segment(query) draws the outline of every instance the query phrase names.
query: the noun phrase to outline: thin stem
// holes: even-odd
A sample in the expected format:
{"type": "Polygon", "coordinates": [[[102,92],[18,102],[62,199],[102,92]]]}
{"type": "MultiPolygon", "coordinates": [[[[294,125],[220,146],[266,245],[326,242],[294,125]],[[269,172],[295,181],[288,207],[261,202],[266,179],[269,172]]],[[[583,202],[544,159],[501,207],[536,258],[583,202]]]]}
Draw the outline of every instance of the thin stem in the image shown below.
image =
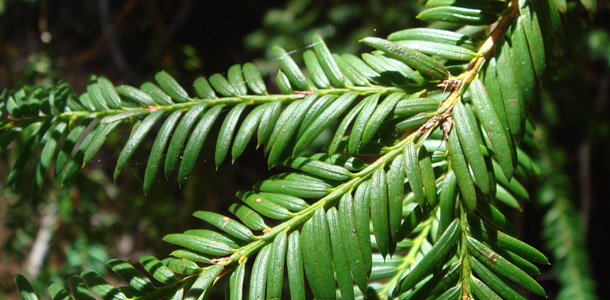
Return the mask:
{"type": "MultiPolygon", "coordinates": [[[[466,90],[468,85],[474,80],[484,62],[492,55],[497,42],[504,32],[508,23],[516,15],[517,9],[516,6],[500,20],[490,36],[481,47],[480,55],[472,60],[467,70],[458,77],[461,81],[460,88],[452,92],[430,120],[432,123],[426,123],[393,146],[386,148],[387,152],[360,172],[356,173],[352,179],[334,188],[329,194],[299,213],[293,218],[273,228],[261,236],[255,241],[241,248],[227,259],[221,261],[226,265],[237,262],[244,257],[250,257],[265,245],[273,241],[276,235],[283,231],[295,229],[311,218],[317,209],[329,207],[335,204],[341,196],[355,188],[361,183],[369,179],[376,170],[383,167],[389,162],[402,153],[407,145],[412,142],[417,142],[416,148],[422,147],[424,141],[439,124],[450,114],[452,109],[457,103],[466,90]]],[[[360,95],[368,95],[380,92],[378,87],[372,88],[364,87],[358,89],[360,95]]],[[[315,91],[317,93],[335,93],[337,89],[315,91]]],[[[394,92],[396,88],[385,88],[383,92],[394,92]]],[[[355,91],[353,87],[348,90],[355,91]]],[[[253,98],[262,96],[249,96],[253,98]]],[[[338,90],[344,92],[342,88],[338,90]]]]}
{"type": "Polygon", "coordinates": [[[194,283],[200,274],[195,275],[191,275],[186,277],[181,280],[159,288],[153,292],[140,297],[132,298],[135,300],[148,300],[165,299],[171,297],[178,290],[194,283]]]}
{"type": "Polygon", "coordinates": [[[55,231],[58,217],[58,210],[57,203],[53,202],[46,204],[42,204],[42,208],[41,210],[42,216],[39,229],[35,240],[27,259],[26,268],[30,278],[36,279],[40,273],[40,270],[43,264],[50,246],[51,240],[55,231]]]}
{"type": "Polygon", "coordinates": [[[472,272],[470,265],[468,249],[467,249],[469,233],[467,229],[468,228],[467,215],[466,211],[460,202],[459,209],[459,219],[461,231],[461,237],[458,241],[460,248],[459,258],[462,268],[462,283],[464,290],[461,292],[464,294],[469,294],[470,290],[470,279],[472,272]]]}
{"type": "Polygon", "coordinates": [[[518,12],[518,1],[512,0],[510,6],[512,9],[505,15],[501,19],[494,28],[490,35],[479,49],[478,53],[479,55],[470,62],[468,68],[461,74],[458,77],[460,84],[459,88],[452,92],[439,108],[438,111],[444,113],[444,115],[449,116],[453,108],[461,98],[467,89],[471,82],[475,79],[484,63],[486,61],[493,55],[497,42],[504,34],[509,24],[518,12]]]}
{"type": "Polygon", "coordinates": [[[343,195],[356,187],[363,182],[369,179],[376,170],[385,166],[386,162],[392,161],[396,157],[402,153],[407,145],[420,135],[414,133],[402,140],[389,151],[363,170],[355,174],[353,178],[346,182],[336,187],[326,196],[302,211],[297,213],[295,217],[271,229],[271,230],[259,237],[259,240],[253,242],[241,248],[231,256],[226,262],[228,264],[238,261],[243,256],[249,257],[261,248],[268,242],[272,242],[276,235],[285,230],[295,229],[311,218],[317,209],[329,207],[335,204],[343,195]]]}
{"type": "MultiPolygon", "coordinates": [[[[360,184],[370,179],[373,173],[386,165],[402,153],[409,143],[416,143],[416,147],[420,148],[428,137],[451,113],[453,108],[461,99],[470,84],[477,76],[484,63],[492,56],[498,40],[502,37],[511,21],[516,15],[518,11],[517,0],[512,0],[510,5],[512,9],[503,16],[479,50],[479,55],[470,62],[467,69],[457,77],[459,81],[458,88],[452,91],[428,122],[398,141],[395,145],[385,148],[386,152],[375,161],[359,172],[354,174],[353,178],[332,189],[330,193],[302,211],[295,214],[295,217],[272,228],[252,242],[244,246],[227,258],[217,260],[218,264],[229,266],[254,255],[263,247],[272,242],[279,233],[296,229],[312,217],[316,210],[330,207],[337,204],[342,195],[350,192],[360,184]]],[[[99,118],[127,114],[131,117],[145,115],[160,109],[167,113],[180,110],[187,110],[196,105],[206,102],[209,106],[220,105],[234,105],[244,103],[251,105],[258,105],[276,101],[291,102],[303,99],[307,94],[328,95],[338,95],[350,92],[357,92],[361,97],[379,93],[385,95],[390,93],[406,91],[402,88],[371,85],[371,86],[322,89],[311,91],[298,91],[293,94],[277,95],[243,95],[210,99],[189,99],[188,101],[164,106],[151,106],[147,107],[112,109],[97,111],[78,111],[61,113],[57,118],[65,121],[86,118],[99,118]]],[[[422,223],[422,232],[415,238],[414,243],[400,267],[403,271],[414,262],[415,257],[428,237],[432,224],[430,220],[432,216],[422,223]]],[[[467,242],[467,225],[465,212],[461,210],[460,221],[462,225],[461,251],[460,258],[463,264],[463,281],[470,275],[470,270],[466,248],[467,242]]],[[[186,286],[198,276],[192,275],[186,277],[180,281],[169,285],[159,290],[157,295],[169,295],[178,288],[186,286]]],[[[14,119],[6,126],[13,127],[45,120],[50,116],[22,119],[14,119]]],[[[398,273],[390,282],[397,284],[399,277],[398,273]]],[[[388,284],[384,288],[385,292],[392,286],[388,284]]]]}
{"type": "Polygon", "coordinates": [[[382,289],[377,293],[381,297],[385,297],[387,300],[387,296],[391,294],[391,289],[397,288],[397,285],[403,276],[405,271],[415,262],[415,257],[419,252],[424,242],[428,239],[430,231],[432,227],[432,221],[434,218],[434,214],[431,214],[426,220],[422,222],[422,230],[416,238],[414,238],[412,242],[413,244],[406,256],[403,257],[402,263],[395,269],[399,271],[389,280],[384,284],[382,289]]]}
{"type": "MultiPolygon", "coordinates": [[[[298,90],[291,94],[251,95],[240,95],[228,97],[214,98],[206,99],[192,98],[185,102],[175,103],[170,105],[141,107],[121,107],[121,109],[111,109],[95,111],[71,111],[62,113],[57,116],[59,120],[71,121],[78,119],[89,118],[93,119],[121,115],[127,115],[131,118],[149,114],[157,110],[161,109],[168,113],[181,110],[186,111],[194,106],[205,102],[208,106],[225,105],[234,105],[245,103],[248,105],[258,105],[276,101],[280,101],[288,103],[303,99],[307,94],[328,95],[340,95],[349,92],[355,92],[362,96],[366,96],[379,93],[379,94],[386,95],[391,93],[404,91],[404,89],[396,87],[389,87],[373,85],[359,87],[333,88],[302,92],[298,90]]],[[[38,116],[29,118],[11,118],[11,122],[4,125],[0,129],[7,129],[19,126],[26,126],[32,123],[44,121],[53,116],[38,116]]]]}

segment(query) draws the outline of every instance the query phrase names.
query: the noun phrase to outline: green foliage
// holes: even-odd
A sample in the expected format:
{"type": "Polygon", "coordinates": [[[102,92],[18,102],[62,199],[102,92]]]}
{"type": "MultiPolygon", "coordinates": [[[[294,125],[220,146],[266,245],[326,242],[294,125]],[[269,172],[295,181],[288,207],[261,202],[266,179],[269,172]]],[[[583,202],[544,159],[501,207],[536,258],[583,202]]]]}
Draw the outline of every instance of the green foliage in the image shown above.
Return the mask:
{"type": "Polygon", "coordinates": [[[592,54],[593,58],[605,60],[606,64],[610,66],[610,37],[606,31],[600,30],[599,29],[591,31],[588,37],[588,44],[592,54]]]}
{"type": "MultiPolygon", "coordinates": [[[[536,202],[547,209],[543,221],[543,229],[542,233],[547,249],[551,251],[553,256],[553,270],[556,274],[561,285],[556,297],[558,299],[599,299],[595,289],[595,283],[591,270],[591,263],[585,241],[586,236],[583,218],[573,203],[574,195],[572,184],[569,180],[570,176],[563,171],[567,160],[566,153],[552,144],[550,137],[551,128],[558,125],[551,121],[547,126],[540,126],[537,130],[540,143],[540,152],[539,165],[541,166],[542,178],[537,194],[536,202]]],[[[551,115],[556,112],[559,104],[549,100],[549,95],[545,93],[542,103],[546,115],[551,115]]]]}
{"type": "MultiPolygon", "coordinates": [[[[166,178],[176,174],[179,185],[187,181],[207,140],[214,139],[214,162],[219,168],[230,154],[234,161],[256,137],[256,144],[265,151],[269,167],[283,166],[290,169],[254,184],[252,190],[236,193],[240,201],[229,208],[236,219],[215,212],[197,211],[193,215],[215,229],[194,229],[166,235],[163,240],[178,247],[165,259],[143,256],[140,269],[114,258],[106,264],[126,283],[115,287],[90,270],[70,278],[67,289],[56,283],[48,287],[53,299],[90,298],[92,293],[104,299],[205,299],[221,277],[228,277],[226,298],[275,299],[287,298],[346,299],[364,298],[455,299],[463,295],[484,299],[523,299],[530,294],[545,296],[545,290],[532,278],[540,273],[534,263],[549,263],[544,254],[517,239],[505,207],[520,209],[519,200],[530,198],[521,183],[541,173],[525,149],[532,149],[533,126],[528,117],[546,65],[548,51],[558,46],[552,37],[562,35],[557,2],[431,0],[417,18],[433,22],[430,28],[414,28],[392,33],[387,39],[368,37],[361,41],[376,50],[360,56],[332,54],[320,36],[314,34],[312,49],[303,53],[304,69],[281,47],[271,49],[281,68],[268,85],[253,64],[234,65],[225,73],[195,79],[192,93],[163,71],[139,87],[116,86],[104,77],[91,76],[86,92],[77,97],[64,82],[48,88],[26,87],[2,93],[0,129],[0,150],[6,150],[15,139],[25,141],[7,180],[14,187],[32,182],[33,193],[38,193],[49,175],[62,185],[71,182],[86,163],[93,159],[111,132],[120,127],[132,128],[116,164],[115,179],[143,143],[152,143],[142,186],[148,192],[160,170],[166,178]],[[34,163],[33,179],[26,178],[28,163],[34,163]]],[[[14,278],[25,299],[37,299],[32,288],[22,275],[14,278]]]]}
{"type": "MultiPolygon", "coordinates": [[[[340,53],[359,53],[365,46],[354,42],[362,37],[377,34],[386,34],[393,31],[397,28],[406,28],[414,25],[414,12],[421,7],[421,1],[406,1],[357,0],[346,2],[337,2],[326,0],[291,0],[286,3],[284,7],[271,9],[265,14],[260,28],[246,36],[244,43],[246,49],[256,53],[264,53],[266,60],[257,60],[256,65],[261,69],[261,73],[268,74],[275,72],[276,65],[268,61],[274,58],[273,51],[269,45],[278,45],[286,49],[301,49],[306,48],[313,35],[318,34],[328,40],[330,48],[340,53]]],[[[300,62],[301,57],[295,57],[296,62],[300,62]]]]}
{"type": "Polygon", "coordinates": [[[565,174],[558,172],[548,173],[539,193],[539,201],[549,207],[544,219],[544,229],[543,233],[548,249],[554,249],[553,254],[555,258],[554,267],[562,284],[562,288],[556,299],[597,299],[594,282],[590,275],[590,264],[584,243],[581,219],[570,200],[569,184],[565,174]]]}

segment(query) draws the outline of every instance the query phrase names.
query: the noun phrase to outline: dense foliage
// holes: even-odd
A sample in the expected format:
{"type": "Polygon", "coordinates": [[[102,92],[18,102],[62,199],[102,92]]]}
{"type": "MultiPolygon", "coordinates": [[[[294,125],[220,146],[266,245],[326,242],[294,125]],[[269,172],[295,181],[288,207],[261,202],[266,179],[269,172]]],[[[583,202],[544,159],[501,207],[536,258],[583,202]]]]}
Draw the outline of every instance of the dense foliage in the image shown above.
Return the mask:
{"type": "MultiPolygon", "coordinates": [[[[165,260],[143,255],[140,269],[116,258],[106,263],[125,282],[115,287],[90,270],[69,278],[67,288],[55,282],[48,289],[54,299],[89,297],[90,292],[106,299],[205,298],[221,278],[226,278],[226,297],[258,299],[354,298],[453,299],[465,295],[479,299],[522,299],[531,294],[545,296],[545,290],[532,278],[541,272],[535,264],[548,264],[545,255],[515,237],[516,230],[507,216],[509,210],[521,210],[520,200],[530,199],[523,183],[543,173],[530,155],[538,150],[530,114],[536,103],[549,57],[564,39],[560,15],[568,10],[565,1],[491,1],[431,0],[417,18],[431,23],[430,27],[399,30],[385,38],[369,37],[360,41],[374,51],[360,55],[331,53],[322,38],[314,34],[310,49],[303,51],[301,68],[287,51],[277,45],[270,50],[281,67],[267,82],[253,63],[235,64],[225,73],[195,79],[190,92],[164,70],[137,87],[113,84],[104,76],[90,76],[85,93],[78,95],[64,82],[49,86],[27,86],[2,92],[0,150],[19,151],[6,181],[18,191],[29,185],[36,196],[49,176],[59,185],[71,183],[84,165],[93,159],[115,129],[129,127],[114,172],[115,181],[142,145],[150,144],[142,180],[144,192],[151,191],[160,172],[167,178],[176,175],[179,186],[186,183],[196,166],[201,152],[210,147],[215,165],[220,168],[230,157],[235,162],[252,143],[264,150],[269,168],[280,167],[281,172],[255,184],[251,190],[236,193],[241,202],[230,205],[231,218],[222,212],[198,211],[193,215],[215,229],[193,229],[164,236],[163,240],[179,247],[165,260]],[[13,140],[21,144],[11,149],[13,140]]],[[[24,276],[15,277],[24,299],[37,297],[24,276]]],[[[582,1],[591,12],[594,2],[582,1]]]]}

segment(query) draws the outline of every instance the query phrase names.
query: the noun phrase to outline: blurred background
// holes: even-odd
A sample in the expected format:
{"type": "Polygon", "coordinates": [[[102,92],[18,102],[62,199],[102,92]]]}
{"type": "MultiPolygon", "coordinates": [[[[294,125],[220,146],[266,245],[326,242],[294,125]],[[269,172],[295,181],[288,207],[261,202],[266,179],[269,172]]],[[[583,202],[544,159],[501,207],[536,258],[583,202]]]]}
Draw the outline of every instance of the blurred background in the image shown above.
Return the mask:
{"type": "MultiPolygon", "coordinates": [[[[92,1],[0,0],[0,89],[29,84],[49,85],[62,79],[68,82],[76,93],[83,92],[90,74],[103,74],[114,82],[136,85],[151,78],[158,70],[166,70],[187,87],[197,76],[225,72],[232,64],[253,61],[267,74],[278,68],[268,52],[272,45],[279,45],[298,55],[306,50],[314,33],[322,35],[333,52],[356,53],[362,50],[358,40],[366,36],[386,36],[393,31],[419,25],[414,17],[424,1],[372,0],[227,0],[223,1],[169,0],[98,0],[92,1]]],[[[25,274],[39,291],[44,291],[50,281],[60,281],[85,269],[108,274],[104,261],[114,257],[133,262],[143,255],[167,256],[171,249],[160,240],[166,234],[202,227],[191,215],[196,210],[224,211],[234,200],[235,191],[249,188],[253,183],[266,177],[267,171],[262,154],[253,147],[231,167],[227,166],[216,172],[210,153],[204,153],[191,179],[180,189],[174,179],[160,180],[146,196],[141,188],[145,159],[134,157],[115,184],[112,180],[112,171],[127,132],[117,130],[97,156],[71,184],[61,187],[49,181],[39,196],[31,197],[28,191],[16,191],[5,188],[6,176],[19,151],[0,152],[0,224],[0,299],[18,299],[12,278],[17,273],[25,274]]],[[[542,98],[533,115],[538,125],[539,159],[544,175],[539,181],[527,183],[533,200],[524,204],[525,213],[515,213],[514,218],[524,240],[542,250],[553,260],[553,266],[542,266],[543,274],[538,277],[552,299],[589,299],[610,297],[610,260],[605,256],[609,248],[610,206],[605,190],[610,179],[610,102],[610,12],[606,1],[600,1],[598,12],[592,21],[581,7],[573,4],[565,20],[566,36],[563,49],[557,49],[549,66],[542,98]]],[[[139,153],[148,153],[143,146],[139,153]]]]}

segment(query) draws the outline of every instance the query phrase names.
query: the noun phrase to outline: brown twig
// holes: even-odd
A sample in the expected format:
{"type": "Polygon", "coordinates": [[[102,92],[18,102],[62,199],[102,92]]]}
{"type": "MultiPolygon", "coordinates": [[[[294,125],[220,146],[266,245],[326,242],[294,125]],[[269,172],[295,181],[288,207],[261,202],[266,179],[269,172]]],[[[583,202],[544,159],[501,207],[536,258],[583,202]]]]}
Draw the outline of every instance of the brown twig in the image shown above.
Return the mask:
{"type": "Polygon", "coordinates": [[[27,258],[26,269],[28,274],[32,279],[36,278],[39,274],[49,248],[51,239],[55,230],[57,219],[57,205],[54,201],[42,207],[42,217],[40,227],[34,243],[30,252],[27,258]]]}
{"type": "Polygon", "coordinates": [[[587,140],[580,145],[578,150],[579,162],[579,178],[581,190],[580,196],[581,202],[580,211],[582,222],[582,230],[585,237],[588,227],[589,215],[591,207],[592,197],[591,168],[591,145],[587,140]]]}
{"type": "Polygon", "coordinates": [[[114,19],[112,23],[97,40],[93,47],[84,52],[77,55],[73,58],[69,60],[69,64],[74,65],[78,65],[90,60],[92,58],[101,50],[106,43],[109,37],[112,36],[117,29],[125,20],[141,0],[129,0],[123,7],[121,11],[114,19]]]}
{"type": "MultiPolygon", "coordinates": [[[[425,123],[420,129],[420,133],[423,134],[435,128],[440,124],[447,130],[451,129],[450,123],[448,126],[443,126],[444,123],[451,115],[453,107],[457,104],[464,92],[462,88],[467,88],[471,82],[475,79],[481,67],[493,54],[498,40],[504,35],[507,25],[518,14],[518,6],[515,0],[510,3],[513,8],[510,12],[503,16],[501,20],[494,27],[491,34],[480,48],[484,53],[471,61],[467,69],[455,79],[447,79],[457,81],[457,84],[449,83],[445,83],[445,85],[451,85],[453,90],[437,111],[436,115],[425,123]]],[[[445,136],[449,132],[444,132],[445,136]]]]}

